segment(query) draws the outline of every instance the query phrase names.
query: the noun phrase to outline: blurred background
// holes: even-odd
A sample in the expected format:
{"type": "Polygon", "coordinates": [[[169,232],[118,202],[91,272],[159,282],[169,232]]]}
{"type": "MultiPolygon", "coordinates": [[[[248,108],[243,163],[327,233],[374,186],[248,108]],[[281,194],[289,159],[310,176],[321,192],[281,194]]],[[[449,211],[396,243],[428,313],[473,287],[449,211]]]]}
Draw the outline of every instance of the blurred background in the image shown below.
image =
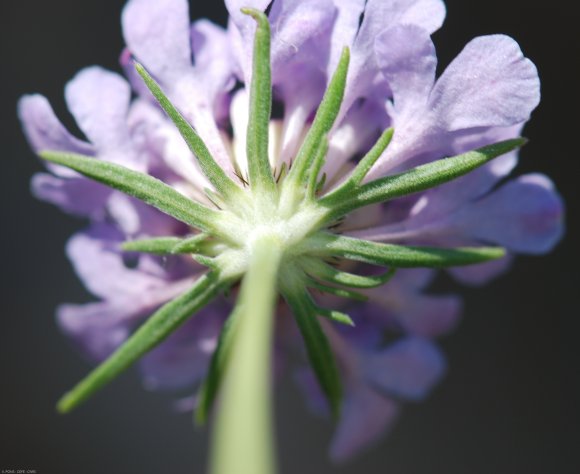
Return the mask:
{"type": "MultiPolygon", "coordinates": [[[[332,431],[332,423],[310,416],[292,383],[285,382],[277,389],[277,423],[281,473],[400,474],[535,474],[580,472],[580,408],[578,321],[579,255],[574,243],[578,241],[578,157],[577,149],[580,78],[580,40],[576,18],[562,2],[545,3],[526,0],[447,1],[448,15],[444,28],[434,36],[441,67],[446,65],[474,35],[505,33],[517,39],[526,55],[538,65],[543,85],[543,100],[524,134],[533,141],[524,150],[517,174],[536,170],[547,174],[556,182],[568,205],[568,230],[564,241],[549,257],[519,257],[512,271],[483,289],[460,289],[466,300],[464,319],[456,332],[441,341],[449,362],[449,373],[427,402],[408,406],[391,435],[351,463],[334,467],[327,459],[326,451],[332,431]]],[[[123,45],[119,19],[123,1],[104,0],[0,1],[0,129],[4,169],[1,173],[2,239],[0,318],[0,469],[34,469],[40,474],[152,474],[205,472],[207,432],[193,429],[189,415],[177,415],[170,410],[171,396],[145,392],[135,371],[128,372],[87,404],[69,416],[57,416],[54,401],[88,371],[90,367],[59,332],[52,316],[59,302],[84,302],[92,299],[77,280],[63,252],[66,239],[85,224],[34,198],[29,195],[29,179],[41,166],[25,142],[16,117],[16,100],[24,93],[39,92],[47,96],[67,125],[73,122],[64,106],[63,86],[81,68],[95,63],[120,72],[116,59],[123,45]]],[[[225,25],[225,7],[213,2],[191,2],[192,19],[205,17],[225,25]]]]}

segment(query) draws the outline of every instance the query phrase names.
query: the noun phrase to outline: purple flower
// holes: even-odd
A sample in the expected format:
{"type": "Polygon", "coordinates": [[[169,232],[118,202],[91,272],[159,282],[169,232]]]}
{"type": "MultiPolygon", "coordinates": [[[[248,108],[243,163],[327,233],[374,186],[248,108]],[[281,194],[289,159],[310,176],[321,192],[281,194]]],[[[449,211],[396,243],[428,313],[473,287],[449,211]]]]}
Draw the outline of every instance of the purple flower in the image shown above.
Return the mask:
{"type": "MultiPolygon", "coordinates": [[[[518,136],[540,99],[538,72],[513,39],[498,34],[473,39],[437,80],[435,74],[437,59],[430,35],[442,25],[446,9],[440,0],[275,0],[270,8],[272,82],[275,102],[283,107],[282,117],[270,120],[269,162],[276,176],[293,163],[346,45],[351,49],[351,61],[341,109],[329,135],[328,155],[322,171],[327,176],[323,191],[332,191],[345,181],[358,158],[368,152],[384,128],[394,127],[392,142],[366,175],[366,182],[518,136]]],[[[95,66],[82,70],[65,86],[66,103],[86,139],[75,138],[56,117],[47,100],[38,94],[21,98],[19,112],[27,138],[35,151],[51,150],[85,155],[154,176],[193,200],[213,208],[212,198],[204,190],[214,188],[170,119],[166,117],[132,65],[138,59],[196,131],[226,175],[237,182],[250,180],[245,131],[248,125],[249,89],[253,72],[252,42],[256,31],[256,21],[240,12],[242,6],[265,11],[269,0],[225,0],[231,17],[226,30],[203,19],[190,25],[187,0],[130,0],[123,11],[122,22],[127,47],[120,56],[126,78],[95,66]]],[[[66,249],[77,273],[98,301],[82,305],[65,304],[58,309],[59,324],[95,359],[107,358],[149,314],[197,282],[205,268],[187,255],[163,257],[121,251],[122,241],[161,236],[188,237],[190,227],[138,201],[59,165],[48,164],[48,172],[36,174],[31,185],[36,196],[90,221],[88,229],[73,236],[66,249]]],[[[429,295],[427,288],[435,270],[402,270],[384,287],[361,290],[370,300],[345,306],[358,326],[338,329],[330,322],[323,327],[337,358],[344,386],[342,413],[330,451],[334,459],[346,459],[383,434],[397,417],[401,402],[422,400],[443,375],[446,365],[433,339],[452,331],[460,315],[460,299],[454,295],[429,295]],[[384,346],[381,336],[387,333],[398,340],[384,346]]],[[[476,285],[506,271],[515,254],[548,253],[563,235],[563,204],[548,177],[534,173],[505,181],[518,162],[517,151],[511,151],[467,175],[441,185],[351,213],[335,230],[344,235],[380,242],[441,247],[495,244],[510,251],[504,259],[448,270],[459,280],[476,285]]],[[[141,367],[147,388],[198,388],[206,373],[231,301],[222,297],[209,306],[141,360],[141,367]]],[[[312,405],[319,408],[326,403],[311,371],[300,371],[298,378],[312,405]]],[[[297,343],[296,333],[279,330],[280,346],[297,343]]],[[[341,271],[356,272],[358,267],[341,267],[341,271]]]]}

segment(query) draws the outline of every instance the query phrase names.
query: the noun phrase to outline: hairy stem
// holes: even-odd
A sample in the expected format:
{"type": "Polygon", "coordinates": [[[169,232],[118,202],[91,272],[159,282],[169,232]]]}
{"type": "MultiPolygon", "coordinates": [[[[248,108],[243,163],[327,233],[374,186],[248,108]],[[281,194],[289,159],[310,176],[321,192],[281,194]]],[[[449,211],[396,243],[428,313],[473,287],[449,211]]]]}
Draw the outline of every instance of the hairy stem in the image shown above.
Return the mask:
{"type": "Polygon", "coordinates": [[[282,249],[277,239],[269,235],[256,239],[252,244],[248,271],[242,283],[241,291],[235,311],[240,311],[235,338],[231,350],[231,356],[224,379],[220,410],[217,416],[212,448],[211,469],[212,474],[273,474],[275,469],[272,422],[271,385],[271,357],[274,308],[277,296],[277,276],[282,257],[282,249]]]}

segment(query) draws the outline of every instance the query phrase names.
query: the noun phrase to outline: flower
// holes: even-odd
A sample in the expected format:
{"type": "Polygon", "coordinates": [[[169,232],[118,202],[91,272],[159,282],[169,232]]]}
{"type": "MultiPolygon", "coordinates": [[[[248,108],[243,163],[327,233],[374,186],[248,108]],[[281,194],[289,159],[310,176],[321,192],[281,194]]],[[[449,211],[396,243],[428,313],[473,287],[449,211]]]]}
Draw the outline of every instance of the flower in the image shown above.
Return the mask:
{"type": "MultiPolygon", "coordinates": [[[[206,266],[240,264],[231,271],[237,281],[246,270],[245,254],[231,243],[253,239],[255,230],[275,220],[295,248],[322,228],[333,235],[393,244],[444,247],[498,245],[509,250],[505,258],[448,269],[455,278],[468,283],[482,283],[506,270],[515,253],[547,253],[561,238],[563,204],[548,177],[535,173],[504,182],[517,163],[516,142],[498,150],[485,147],[517,137],[540,99],[537,71],[512,39],[498,34],[472,40],[436,81],[436,52],[430,36],[443,23],[446,8],[440,0],[274,0],[267,16],[271,29],[271,79],[274,101],[283,112],[267,122],[269,141],[261,165],[247,150],[264,151],[265,141],[245,132],[260,122],[259,98],[269,93],[258,87],[266,79],[255,52],[265,27],[240,10],[244,6],[263,12],[271,2],[262,0],[225,0],[231,17],[226,30],[203,19],[190,25],[187,0],[129,0],[122,14],[123,29],[127,46],[120,59],[127,78],[95,66],[82,70],[65,88],[66,103],[87,140],[77,139],[62,126],[44,96],[23,96],[18,110],[31,148],[55,162],[32,179],[36,196],[90,221],[88,229],[72,237],[66,249],[78,275],[99,301],[83,305],[62,305],[58,310],[59,325],[98,361],[109,357],[150,314],[197,284],[206,292],[206,266]],[[167,205],[136,191],[127,195],[83,176],[97,176],[45,151],[91,156],[94,162],[108,162],[133,171],[160,179],[178,193],[199,204],[187,217],[167,205]],[[490,156],[468,175],[422,184],[407,178],[405,189],[384,204],[388,182],[380,179],[476,149],[490,156]],[[143,254],[143,239],[168,236],[174,240],[156,240],[170,255],[190,235],[198,217],[202,230],[226,238],[208,244],[198,239],[185,255],[159,256],[154,248],[143,254]],[[321,165],[321,173],[309,171],[308,192],[297,192],[304,147],[310,144],[311,166],[321,165]],[[336,112],[326,130],[309,143],[325,103],[336,112]],[[320,101],[340,89],[338,105],[320,101]],[[273,207],[267,199],[280,187],[280,204],[273,207]],[[247,197],[247,183],[259,187],[256,200],[247,197]],[[325,222],[327,210],[346,209],[325,222]],[[376,199],[370,185],[384,183],[376,199]],[[348,76],[340,88],[340,74],[347,64],[348,76]],[[352,196],[371,206],[353,205],[352,196]],[[350,67],[342,49],[350,49],[350,67]],[[258,217],[246,211],[255,206],[258,217]]],[[[336,268],[307,253],[298,273],[282,274],[282,289],[299,273],[334,285],[323,290],[337,293],[337,282],[360,288],[367,302],[349,302],[333,297],[311,298],[286,289],[285,297],[293,310],[345,320],[344,315],[318,307],[327,302],[352,315],[355,329],[325,322],[319,331],[306,319],[298,320],[318,381],[310,371],[298,371],[298,380],[314,407],[322,408],[335,389],[313,360],[326,357],[326,343],[336,355],[344,389],[341,416],[331,450],[333,458],[344,459],[378,438],[395,420],[401,401],[423,399],[444,373],[444,359],[433,340],[454,328],[461,308],[458,296],[428,294],[435,269],[401,270],[384,286],[388,276],[360,277],[361,264],[343,263],[336,268]],[[397,340],[384,346],[381,338],[386,332],[397,340]],[[323,338],[314,344],[306,334],[323,338]]],[[[212,371],[212,358],[232,298],[218,298],[142,359],[141,367],[148,388],[197,388],[212,371]]],[[[281,347],[303,342],[281,322],[276,333],[281,347]]],[[[333,241],[312,239],[311,247],[320,253],[333,241]]],[[[352,258],[354,251],[342,248],[327,256],[352,258]]],[[[354,260],[378,263],[359,251],[354,260]]],[[[280,302],[281,314],[289,310],[280,302]]]]}

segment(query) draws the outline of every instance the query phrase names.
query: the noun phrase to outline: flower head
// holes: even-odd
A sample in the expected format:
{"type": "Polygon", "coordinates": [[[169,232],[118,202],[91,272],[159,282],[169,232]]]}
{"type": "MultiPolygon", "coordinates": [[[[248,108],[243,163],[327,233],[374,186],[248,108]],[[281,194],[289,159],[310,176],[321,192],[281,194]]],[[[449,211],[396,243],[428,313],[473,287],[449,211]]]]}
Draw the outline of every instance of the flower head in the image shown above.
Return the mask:
{"type": "Polygon", "coordinates": [[[266,18],[267,0],[225,0],[231,17],[227,30],[201,19],[190,26],[187,0],[130,0],[123,11],[123,29],[127,46],[120,59],[127,79],[98,67],[85,68],[66,85],[65,101],[87,140],[74,137],[61,125],[44,96],[22,97],[18,110],[31,146],[47,160],[48,172],[33,177],[34,194],[90,221],[89,229],[72,237],[67,252],[82,281],[100,301],[83,305],[63,305],[58,312],[59,324],[97,360],[108,359],[61,401],[61,410],[69,410],[148,351],[140,363],[148,388],[194,388],[199,421],[204,421],[225,376],[235,372],[232,350],[252,359],[251,338],[269,345],[248,328],[252,312],[280,313],[276,334],[281,347],[304,343],[313,371],[299,369],[297,379],[315,408],[341,414],[331,450],[334,458],[345,459],[381,435],[396,417],[401,401],[423,399],[444,373],[444,359],[433,340],[455,327],[461,306],[456,295],[429,295],[426,289],[437,268],[446,268],[457,280],[481,284],[506,269],[515,253],[546,253],[558,242],[562,232],[562,202],[549,179],[536,173],[503,182],[516,165],[521,130],[540,100],[537,71],[513,40],[500,34],[473,39],[437,80],[435,72],[437,60],[430,35],[442,25],[446,10],[440,0],[274,0],[266,18]],[[222,293],[242,280],[238,302],[222,293]],[[300,337],[284,323],[289,313],[295,317],[300,337]],[[367,265],[388,267],[384,274],[368,270],[367,265]],[[272,102],[282,112],[272,119],[272,102]],[[383,344],[386,332],[397,340],[383,344]]]}

